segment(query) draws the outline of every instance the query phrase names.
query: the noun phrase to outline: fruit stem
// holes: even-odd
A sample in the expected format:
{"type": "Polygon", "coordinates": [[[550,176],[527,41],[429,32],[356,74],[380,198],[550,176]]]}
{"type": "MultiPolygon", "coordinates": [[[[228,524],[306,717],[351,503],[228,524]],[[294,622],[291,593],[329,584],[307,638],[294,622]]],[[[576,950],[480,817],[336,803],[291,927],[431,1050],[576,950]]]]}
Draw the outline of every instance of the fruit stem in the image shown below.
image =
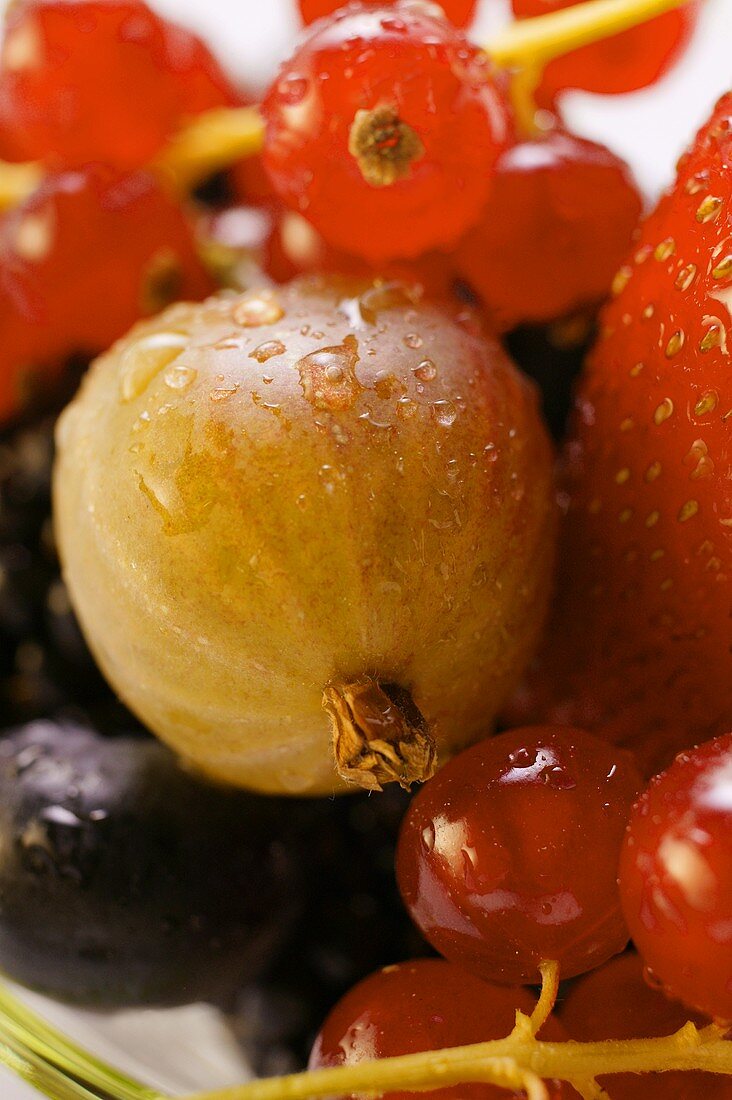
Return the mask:
{"type": "Polygon", "coordinates": [[[560,970],[558,961],[549,960],[541,963],[539,967],[542,979],[540,996],[530,1018],[531,1032],[533,1036],[537,1035],[547,1020],[555,1006],[559,990],[560,970]]]}
{"type": "Polygon", "coordinates": [[[187,1100],[305,1100],[353,1094],[378,1095],[386,1092],[427,1090],[472,1082],[492,1083],[515,1088],[517,1079],[522,1078],[521,1088],[528,1088],[530,1079],[556,1079],[578,1083],[585,1095],[594,1095],[590,1090],[596,1076],[610,1074],[679,1071],[701,1071],[732,1075],[732,1043],[716,1035],[711,1036],[689,1023],[674,1034],[660,1038],[579,1043],[572,1041],[554,1043],[539,1041],[520,1030],[503,1039],[468,1046],[421,1053],[257,1081],[242,1086],[192,1096],[187,1100]],[[512,1075],[514,1084],[505,1085],[512,1075]]]}
{"type": "Polygon", "coordinates": [[[499,66],[509,68],[534,67],[544,65],[552,59],[619,33],[684,5],[691,0],[586,0],[581,3],[542,15],[510,23],[485,46],[485,50],[499,66]]]}
{"type": "Polygon", "coordinates": [[[236,108],[220,108],[209,111],[197,117],[170,142],[158,159],[154,167],[170,173],[178,189],[187,190],[201,180],[239,160],[258,153],[263,146],[265,126],[261,113],[256,106],[236,108]]]}
{"type": "Polygon", "coordinates": [[[337,770],[342,778],[368,790],[381,790],[384,783],[397,782],[407,790],[416,782],[423,782],[434,774],[436,767],[436,748],[423,717],[408,691],[396,685],[379,683],[369,676],[350,681],[332,682],[324,691],[323,704],[332,721],[333,751],[337,770]]]}

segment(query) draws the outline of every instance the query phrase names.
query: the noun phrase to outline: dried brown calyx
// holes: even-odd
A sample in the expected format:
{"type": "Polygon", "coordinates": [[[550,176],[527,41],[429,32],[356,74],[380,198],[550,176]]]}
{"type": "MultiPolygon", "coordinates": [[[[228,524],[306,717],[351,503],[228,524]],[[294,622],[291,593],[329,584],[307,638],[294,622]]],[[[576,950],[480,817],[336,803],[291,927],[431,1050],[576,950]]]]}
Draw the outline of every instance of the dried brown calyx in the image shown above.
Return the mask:
{"type": "Polygon", "coordinates": [[[360,110],[356,112],[349,134],[349,153],[355,158],[366,182],[375,187],[389,186],[409,175],[412,164],[424,155],[425,149],[421,139],[415,130],[401,119],[395,105],[382,105],[371,110],[360,110]]]}
{"type": "Polygon", "coordinates": [[[381,790],[384,783],[397,782],[407,790],[413,783],[428,780],[435,773],[437,757],[435,743],[428,731],[424,719],[408,691],[391,684],[381,684],[368,676],[349,683],[335,682],[325,689],[323,703],[331,718],[333,729],[333,749],[337,769],[342,778],[368,790],[381,790]]]}

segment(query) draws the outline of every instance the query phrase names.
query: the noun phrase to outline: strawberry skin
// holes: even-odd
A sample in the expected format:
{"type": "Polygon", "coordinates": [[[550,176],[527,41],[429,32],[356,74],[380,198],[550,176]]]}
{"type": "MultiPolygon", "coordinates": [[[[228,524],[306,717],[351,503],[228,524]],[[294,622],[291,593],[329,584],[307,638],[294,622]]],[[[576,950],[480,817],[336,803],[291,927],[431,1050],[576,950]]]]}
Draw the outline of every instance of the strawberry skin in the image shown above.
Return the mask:
{"type": "Polygon", "coordinates": [[[637,750],[649,772],[664,764],[675,751],[732,728],[732,92],[723,98],[679,166],[677,183],[643,225],[635,250],[614,281],[614,297],[604,311],[600,336],[577,392],[573,426],[562,460],[560,503],[565,513],[558,592],[548,638],[508,716],[510,721],[552,721],[582,726],[637,750]]]}

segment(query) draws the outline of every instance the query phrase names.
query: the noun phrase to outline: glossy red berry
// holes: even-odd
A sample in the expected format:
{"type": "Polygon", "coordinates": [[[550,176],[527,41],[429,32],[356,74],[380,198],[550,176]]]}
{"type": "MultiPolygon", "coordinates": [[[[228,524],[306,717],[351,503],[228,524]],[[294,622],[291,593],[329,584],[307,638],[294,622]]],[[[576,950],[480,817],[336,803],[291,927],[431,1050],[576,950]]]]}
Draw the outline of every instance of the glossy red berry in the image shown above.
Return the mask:
{"type": "Polygon", "coordinates": [[[602,300],[608,293],[613,278],[628,249],[641,212],[641,199],[628,165],[603,146],[562,132],[553,132],[541,140],[521,142],[503,153],[496,167],[481,220],[462,239],[454,259],[459,272],[482,299],[496,327],[507,330],[521,323],[545,323],[602,300]]]}
{"type": "Polygon", "coordinates": [[[74,353],[95,354],[105,349],[140,317],[156,312],[176,298],[201,298],[214,288],[198,257],[192,233],[181,207],[163,192],[152,177],[141,172],[119,177],[99,167],[47,177],[39,189],[25,202],[6,215],[0,224],[0,421],[18,411],[40,377],[47,379],[60,373],[65,359],[74,353]]]}
{"type": "Polygon", "coordinates": [[[262,104],[267,128],[264,161],[276,190],[285,203],[305,215],[331,245],[376,263],[395,257],[414,257],[437,246],[452,245],[478,217],[486,196],[495,160],[509,137],[507,106],[486,57],[443,20],[406,0],[390,5],[353,5],[317,26],[284,67],[262,104]]]}
{"type": "Polygon", "coordinates": [[[397,876],[402,896],[417,926],[442,955],[487,980],[515,983],[536,982],[541,960],[558,960],[563,978],[591,969],[623,949],[629,938],[621,915],[616,882],[618,856],[630,808],[642,782],[630,755],[577,729],[537,727],[515,730],[480,743],[455,757],[417,795],[404,818],[397,853],[397,876]]]}
{"type": "MultiPolygon", "coordinates": [[[[566,54],[549,62],[543,74],[538,99],[550,105],[563,90],[573,88],[604,94],[618,94],[640,89],[655,83],[674,65],[688,44],[698,19],[701,6],[698,2],[693,2],[638,26],[566,54]]],[[[530,17],[571,6],[580,0],[512,0],[512,8],[518,18],[530,17]]]]}
{"type": "Polygon", "coordinates": [[[732,1021],[732,732],[680,755],[667,771],[654,779],[634,809],[623,848],[620,870],[620,889],[623,909],[631,934],[648,967],[671,995],[710,1016],[732,1021]]]}
{"type": "MultiPolygon", "coordinates": [[[[366,978],[347,993],[330,1013],[316,1039],[310,1058],[310,1069],[354,1064],[371,1059],[415,1053],[502,1038],[512,1032],[517,1008],[530,1015],[537,1000],[528,990],[487,984],[444,960],[424,959],[388,967],[366,978]]],[[[500,1100],[507,1093],[493,1085],[470,1084],[430,1090],[430,1100],[500,1100]]],[[[551,1016],[539,1035],[545,1040],[562,1041],[565,1037],[564,1030],[551,1016]]],[[[384,1094],[383,1100],[415,1100],[423,1094],[399,1090],[384,1094]]],[[[552,1099],[574,1094],[557,1083],[548,1083],[552,1099]]]]}
{"type": "MultiPolygon", "coordinates": [[[[417,4],[421,3],[424,7],[439,8],[453,25],[460,27],[466,26],[473,19],[478,0],[412,0],[417,4]]],[[[348,0],[323,0],[298,0],[298,5],[303,22],[307,25],[323,17],[328,16],[347,4],[348,0]]]]}
{"type": "MultiPolygon", "coordinates": [[[[689,1012],[684,1006],[671,1000],[644,980],[642,960],[632,951],[611,960],[602,967],[583,977],[573,984],[562,1005],[561,1020],[572,1039],[583,1041],[661,1037],[676,1032],[691,1018],[699,1027],[709,1023],[707,1019],[689,1012]]],[[[657,1075],[616,1074],[598,1079],[615,1100],[732,1100],[732,1081],[720,1075],[695,1072],[667,1072],[657,1075]]]]}
{"type": "Polygon", "coordinates": [[[186,117],[236,102],[236,94],[206,45],[192,33],[155,15],[141,0],[20,0],[9,8],[0,69],[0,149],[8,160],[41,160],[54,167],[79,167],[91,162],[103,162],[126,171],[150,161],[186,117]]]}

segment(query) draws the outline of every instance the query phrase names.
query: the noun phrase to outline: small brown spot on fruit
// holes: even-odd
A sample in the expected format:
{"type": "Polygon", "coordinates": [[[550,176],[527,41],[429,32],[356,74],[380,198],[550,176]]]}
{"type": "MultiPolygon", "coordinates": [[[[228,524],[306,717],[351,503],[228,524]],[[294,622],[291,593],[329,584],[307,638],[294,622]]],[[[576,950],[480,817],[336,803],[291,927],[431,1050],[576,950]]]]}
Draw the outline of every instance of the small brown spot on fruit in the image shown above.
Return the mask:
{"type": "Polygon", "coordinates": [[[630,477],[630,470],[628,467],[624,467],[617,472],[615,476],[615,482],[619,485],[626,484],[630,477]]]}
{"type": "Polygon", "coordinates": [[[366,182],[375,187],[389,186],[397,181],[408,177],[413,163],[424,156],[425,149],[421,139],[415,130],[401,119],[395,104],[385,104],[370,110],[357,110],[350,129],[348,151],[355,159],[366,182]]]}
{"type": "Polygon", "coordinates": [[[657,479],[660,476],[662,469],[660,461],[655,461],[650,464],[645,473],[645,478],[646,482],[651,483],[657,479]]]}
{"type": "Polygon", "coordinates": [[[657,510],[653,510],[646,518],[645,525],[648,529],[654,527],[657,523],[660,517],[660,512],[657,510]]]}

